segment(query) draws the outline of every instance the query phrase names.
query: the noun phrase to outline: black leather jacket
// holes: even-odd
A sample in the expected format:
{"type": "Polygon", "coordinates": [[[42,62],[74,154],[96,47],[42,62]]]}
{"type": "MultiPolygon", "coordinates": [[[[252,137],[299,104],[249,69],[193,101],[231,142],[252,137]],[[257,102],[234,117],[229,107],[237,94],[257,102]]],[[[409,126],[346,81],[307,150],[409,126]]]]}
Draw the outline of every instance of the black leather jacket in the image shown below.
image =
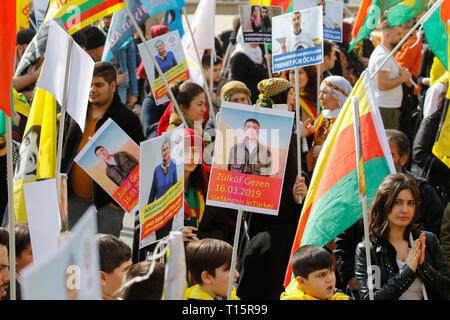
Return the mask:
{"type": "MultiPolygon", "coordinates": [[[[425,261],[415,272],[406,265],[399,270],[396,260],[396,250],[386,239],[376,244],[372,244],[371,251],[371,264],[379,267],[379,288],[374,288],[374,300],[396,300],[407,290],[417,277],[420,277],[425,286],[429,300],[450,299],[450,273],[439,246],[438,238],[432,233],[425,231],[426,239],[426,252],[425,261]]],[[[367,282],[368,277],[367,274],[365,244],[362,240],[357,247],[355,257],[355,273],[361,299],[369,299],[369,292],[367,282]]],[[[418,238],[420,232],[412,232],[414,240],[418,238]]]]}

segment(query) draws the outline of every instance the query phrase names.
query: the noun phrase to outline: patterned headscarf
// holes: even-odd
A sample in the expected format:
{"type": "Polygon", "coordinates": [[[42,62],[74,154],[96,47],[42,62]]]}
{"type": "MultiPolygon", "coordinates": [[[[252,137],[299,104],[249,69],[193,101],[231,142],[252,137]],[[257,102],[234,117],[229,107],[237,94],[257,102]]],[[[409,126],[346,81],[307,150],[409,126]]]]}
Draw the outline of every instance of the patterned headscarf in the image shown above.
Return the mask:
{"type": "Polygon", "coordinates": [[[248,96],[250,100],[251,94],[251,93],[247,86],[243,82],[234,80],[226,83],[222,88],[220,93],[222,102],[223,101],[228,101],[231,96],[236,93],[244,93],[248,95],[248,96]]]}
{"type": "Polygon", "coordinates": [[[259,98],[256,103],[258,106],[265,107],[270,107],[275,103],[271,98],[291,88],[292,88],[292,84],[288,80],[281,78],[271,78],[269,79],[265,79],[259,82],[257,88],[260,93],[259,98]]]}
{"type": "Polygon", "coordinates": [[[343,106],[347,98],[350,94],[352,90],[352,86],[348,80],[343,77],[339,76],[329,76],[323,80],[320,86],[321,90],[326,86],[332,93],[333,97],[337,99],[341,108],[343,106]]]}

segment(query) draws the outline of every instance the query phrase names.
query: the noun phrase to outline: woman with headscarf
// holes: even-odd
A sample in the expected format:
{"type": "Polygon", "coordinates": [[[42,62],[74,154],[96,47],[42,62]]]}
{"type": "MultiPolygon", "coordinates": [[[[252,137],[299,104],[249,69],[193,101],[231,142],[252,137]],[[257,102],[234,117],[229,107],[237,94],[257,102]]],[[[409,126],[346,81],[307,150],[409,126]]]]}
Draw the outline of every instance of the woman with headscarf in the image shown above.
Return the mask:
{"type": "Polygon", "coordinates": [[[319,91],[319,101],[322,108],[322,111],[317,118],[314,125],[314,133],[312,145],[307,157],[308,167],[308,172],[312,173],[317,159],[323,144],[333,125],[341,109],[352,90],[352,87],[348,80],[340,76],[329,76],[322,81],[319,91]]]}
{"type": "Polygon", "coordinates": [[[258,96],[258,91],[257,86],[260,81],[268,77],[267,67],[264,64],[263,53],[258,43],[245,43],[244,40],[242,28],[240,28],[238,32],[236,48],[231,57],[230,63],[231,73],[231,80],[237,80],[245,83],[251,92],[251,100],[253,105],[255,103],[258,96]]]}

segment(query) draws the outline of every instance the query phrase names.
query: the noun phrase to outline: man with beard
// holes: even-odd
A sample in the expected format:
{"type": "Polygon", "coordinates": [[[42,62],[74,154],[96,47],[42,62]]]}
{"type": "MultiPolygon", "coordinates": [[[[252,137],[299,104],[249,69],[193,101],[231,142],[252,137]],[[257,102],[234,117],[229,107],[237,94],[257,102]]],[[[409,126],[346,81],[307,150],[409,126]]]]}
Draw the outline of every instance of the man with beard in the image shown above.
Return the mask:
{"type": "Polygon", "coordinates": [[[282,53],[290,52],[313,47],[315,46],[310,35],[302,31],[301,24],[302,18],[300,13],[301,12],[297,11],[292,14],[292,21],[293,33],[295,34],[287,39],[285,38],[282,39],[281,46],[282,53]]]}
{"type": "Polygon", "coordinates": [[[262,20],[259,26],[261,32],[264,33],[271,33],[272,31],[272,26],[271,19],[269,13],[269,11],[267,7],[263,6],[262,8],[261,6],[261,12],[262,20]]]}
{"type": "MultiPolygon", "coordinates": [[[[410,86],[411,73],[406,69],[399,66],[392,56],[375,76],[374,81],[376,103],[380,109],[385,129],[399,129],[399,121],[401,113],[400,108],[402,102],[403,94],[402,84],[404,83],[408,86],[410,86]]],[[[377,46],[370,57],[368,66],[370,74],[374,73],[389,54],[404,36],[404,29],[400,26],[391,27],[388,22],[385,16],[382,16],[380,28],[382,32],[382,39],[381,44],[377,46]]]]}

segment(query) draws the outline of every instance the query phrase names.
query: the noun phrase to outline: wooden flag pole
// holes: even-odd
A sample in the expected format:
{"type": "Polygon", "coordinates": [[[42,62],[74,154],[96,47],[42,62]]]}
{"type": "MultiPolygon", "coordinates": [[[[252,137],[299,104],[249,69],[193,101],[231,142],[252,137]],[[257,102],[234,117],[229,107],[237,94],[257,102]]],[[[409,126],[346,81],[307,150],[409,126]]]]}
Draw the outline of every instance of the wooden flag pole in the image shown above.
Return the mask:
{"type": "Polygon", "coordinates": [[[360,169],[359,165],[362,158],[362,147],[360,130],[359,113],[359,101],[358,97],[353,96],[351,99],[352,104],[355,139],[356,159],[357,174],[359,185],[360,201],[362,201],[363,212],[364,234],[365,248],[367,267],[369,296],[369,300],[374,300],[372,272],[372,265],[370,252],[371,246],[368,230],[368,221],[367,198],[365,188],[365,182],[362,186],[360,182],[365,180],[364,171],[360,169]]]}
{"type": "MultiPolygon", "coordinates": [[[[297,150],[297,163],[298,177],[301,177],[302,173],[302,163],[301,165],[302,159],[301,160],[302,149],[300,133],[301,132],[300,127],[302,124],[300,119],[301,117],[301,113],[299,99],[299,77],[298,68],[295,68],[295,95],[296,117],[296,126],[297,130],[296,134],[297,150]]],[[[301,194],[299,197],[299,204],[301,204],[303,200],[301,194]]]]}
{"type": "Polygon", "coordinates": [[[66,111],[68,95],[69,78],[70,74],[71,57],[73,44],[73,38],[69,36],[68,49],[66,55],[66,63],[64,83],[63,92],[63,99],[61,107],[61,113],[59,122],[58,145],[57,154],[56,173],[61,173],[61,165],[62,151],[64,134],[64,130],[66,111]]]}
{"type": "Polygon", "coordinates": [[[234,275],[236,266],[237,250],[238,249],[240,232],[243,213],[243,209],[239,209],[238,212],[235,231],[234,240],[233,244],[232,259],[230,269],[228,286],[227,295],[227,300],[231,300],[231,296],[232,292],[234,275]]]}
{"type": "Polygon", "coordinates": [[[16,267],[15,263],[16,259],[15,252],[15,222],[14,199],[13,169],[12,143],[13,145],[12,132],[12,126],[11,124],[12,118],[5,114],[6,127],[6,131],[7,163],[7,174],[8,196],[8,203],[9,225],[9,258],[10,264],[9,268],[10,274],[10,281],[9,285],[10,291],[10,300],[16,300],[16,267]]]}
{"type": "Polygon", "coordinates": [[[161,78],[174,105],[183,123],[185,128],[189,128],[181,110],[169,85],[166,78],[163,73],[158,63],[155,58],[151,52],[150,48],[142,32],[130,11],[127,5],[124,8],[133,25],[139,36],[146,49],[148,54],[152,60],[161,78]]]}
{"type": "MultiPolygon", "coordinates": [[[[201,71],[201,72],[203,79],[204,85],[209,106],[210,119],[212,119],[216,128],[217,128],[217,126],[216,119],[211,97],[209,88],[204,71],[202,65],[202,61],[200,57],[196,42],[194,38],[189,20],[187,14],[185,7],[183,7],[182,10],[185,17],[188,28],[194,47],[195,52],[201,71]]],[[[211,48],[212,51],[215,48],[211,48]]]]}
{"type": "Polygon", "coordinates": [[[433,5],[421,18],[408,32],[403,38],[394,48],[382,62],[378,67],[372,75],[371,73],[370,79],[373,79],[375,76],[381,69],[385,64],[401,47],[404,43],[409,37],[418,27],[420,25],[427,21],[433,13],[437,10],[444,0],[437,0],[437,2],[433,4],[433,5]]]}

